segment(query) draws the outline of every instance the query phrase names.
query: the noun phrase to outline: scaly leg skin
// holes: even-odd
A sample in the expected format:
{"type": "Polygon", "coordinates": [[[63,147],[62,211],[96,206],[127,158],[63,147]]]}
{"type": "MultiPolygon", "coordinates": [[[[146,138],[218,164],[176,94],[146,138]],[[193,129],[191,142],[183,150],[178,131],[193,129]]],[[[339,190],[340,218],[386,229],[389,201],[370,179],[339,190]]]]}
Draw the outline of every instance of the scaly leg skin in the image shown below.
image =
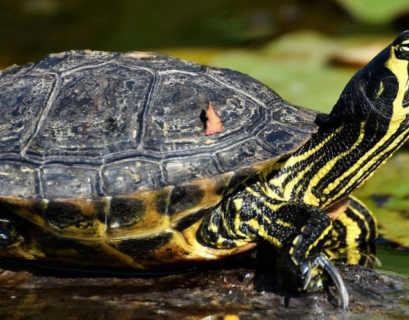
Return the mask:
{"type": "Polygon", "coordinates": [[[26,226],[24,220],[12,214],[2,212],[0,215],[0,256],[28,259],[33,259],[34,257],[23,248],[24,244],[26,240],[23,234],[27,234],[26,226]]]}
{"type": "MultiPolygon", "coordinates": [[[[24,239],[20,232],[24,229],[24,224],[21,219],[13,215],[7,214],[3,212],[0,216],[0,256],[23,258],[32,258],[32,256],[26,253],[22,246],[24,239]]],[[[1,263],[0,270],[0,283],[1,287],[13,287],[24,282],[32,277],[32,273],[25,270],[10,270],[1,263]]]]}
{"type": "MultiPolygon", "coordinates": [[[[300,233],[294,237],[292,241],[288,241],[283,247],[280,252],[278,263],[278,276],[282,287],[288,290],[295,288],[305,290],[315,290],[323,284],[323,277],[322,270],[326,271],[336,286],[340,297],[339,305],[344,309],[348,307],[349,297],[342,278],[337,270],[322,251],[323,245],[327,240],[331,233],[332,226],[331,221],[326,212],[318,208],[310,206],[300,206],[293,214],[310,216],[307,222],[300,229],[300,233]]],[[[291,206],[293,211],[296,208],[291,206]]]]}
{"type": "Polygon", "coordinates": [[[229,248],[243,245],[249,242],[264,239],[270,242],[279,251],[278,272],[279,279],[284,289],[295,291],[314,290],[317,283],[323,283],[315,278],[321,278],[324,270],[327,272],[337,287],[340,297],[340,305],[345,309],[348,305],[348,294],[342,279],[338,272],[323,252],[323,246],[331,234],[332,224],[329,216],[324,210],[307,204],[278,202],[262,196],[253,189],[249,192],[243,191],[225,200],[210,214],[205,217],[198,234],[199,241],[208,246],[218,248],[229,248]]]}
{"type": "Polygon", "coordinates": [[[364,204],[354,197],[349,197],[349,205],[343,214],[338,219],[333,222],[333,227],[331,230],[331,234],[324,246],[323,250],[330,259],[332,261],[350,264],[356,264],[371,267],[376,260],[376,250],[375,241],[377,237],[377,228],[376,219],[364,204]]]}
{"type": "Polygon", "coordinates": [[[7,252],[8,248],[9,248],[17,246],[23,241],[23,237],[21,236],[17,230],[16,226],[18,222],[11,220],[7,217],[2,216],[0,219],[0,249],[7,252]]]}

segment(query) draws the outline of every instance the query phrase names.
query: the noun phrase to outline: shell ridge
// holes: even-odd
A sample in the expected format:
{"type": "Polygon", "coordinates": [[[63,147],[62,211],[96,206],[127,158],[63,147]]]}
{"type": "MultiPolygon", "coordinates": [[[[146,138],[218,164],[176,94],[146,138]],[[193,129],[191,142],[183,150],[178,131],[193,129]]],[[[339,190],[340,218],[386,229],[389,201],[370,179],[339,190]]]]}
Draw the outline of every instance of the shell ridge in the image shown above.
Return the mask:
{"type": "Polygon", "coordinates": [[[114,59],[115,61],[115,57],[114,57],[110,59],[110,60],[102,62],[98,64],[86,65],[77,66],[66,70],[60,73],[62,78],[73,73],[83,70],[94,69],[98,67],[104,66],[108,64],[111,64],[114,59]]]}
{"type": "Polygon", "coordinates": [[[41,171],[42,173],[42,168],[40,167],[35,169],[36,173],[36,186],[37,192],[39,195],[41,199],[45,199],[45,195],[44,192],[42,176],[41,171]]]}
{"type": "Polygon", "coordinates": [[[178,74],[182,74],[194,76],[198,76],[199,74],[196,72],[190,72],[181,70],[173,69],[169,69],[171,70],[166,70],[158,71],[158,74],[161,75],[178,74]]]}
{"type": "MultiPolygon", "coordinates": [[[[22,146],[20,153],[22,158],[24,158],[27,150],[39,132],[47,118],[50,111],[52,109],[53,103],[58,95],[62,80],[62,79],[58,74],[54,73],[48,73],[56,78],[54,84],[53,82],[53,87],[48,98],[46,103],[42,110],[35,126],[35,130],[24,146],[22,146]]],[[[42,157],[43,162],[44,160],[44,153],[42,157]]]]}
{"type": "Polygon", "coordinates": [[[207,76],[216,82],[217,82],[230,89],[240,93],[241,94],[257,103],[257,104],[262,106],[264,107],[266,106],[265,102],[258,99],[252,95],[251,95],[247,93],[243,90],[235,86],[231,85],[216,77],[206,72],[206,76],[207,76]]]}
{"type": "Polygon", "coordinates": [[[222,173],[228,171],[228,168],[225,168],[219,160],[219,157],[218,159],[217,155],[215,151],[211,156],[213,160],[213,161],[216,165],[216,166],[220,173],[222,173]]]}
{"type": "Polygon", "coordinates": [[[102,164],[97,171],[97,175],[99,182],[98,184],[99,188],[98,193],[102,195],[104,197],[109,197],[107,193],[105,192],[106,188],[104,181],[102,172],[105,167],[105,164],[102,164]]]}
{"type": "Polygon", "coordinates": [[[156,74],[151,68],[147,68],[147,67],[133,65],[125,62],[121,61],[114,60],[113,63],[114,64],[121,67],[127,68],[131,70],[138,70],[145,71],[149,73],[153,76],[157,75],[156,74]]]}
{"type": "Polygon", "coordinates": [[[155,94],[159,87],[160,78],[157,75],[157,73],[154,73],[152,82],[148,93],[144,102],[143,103],[142,112],[138,116],[136,122],[137,120],[137,125],[134,127],[139,128],[139,129],[135,138],[136,148],[136,150],[141,150],[142,148],[142,142],[143,138],[145,135],[146,128],[145,123],[146,119],[144,118],[148,115],[151,105],[151,103],[155,94]]]}
{"type": "Polygon", "coordinates": [[[267,124],[273,122],[273,121],[270,116],[269,118],[270,113],[268,109],[263,107],[264,106],[259,106],[259,111],[261,115],[261,119],[259,121],[252,123],[248,127],[244,129],[248,134],[256,136],[258,133],[262,131],[267,124]]]}

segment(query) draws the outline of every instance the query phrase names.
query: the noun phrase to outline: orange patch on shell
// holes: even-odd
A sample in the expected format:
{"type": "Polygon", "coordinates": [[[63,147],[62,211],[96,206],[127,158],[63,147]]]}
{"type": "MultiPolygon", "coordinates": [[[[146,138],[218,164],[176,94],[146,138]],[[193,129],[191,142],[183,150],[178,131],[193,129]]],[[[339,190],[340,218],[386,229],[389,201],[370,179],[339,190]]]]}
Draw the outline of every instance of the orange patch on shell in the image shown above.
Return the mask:
{"type": "Polygon", "coordinates": [[[206,124],[206,135],[211,135],[222,131],[223,127],[220,118],[219,118],[214,110],[212,103],[210,101],[206,114],[207,119],[206,124]]]}

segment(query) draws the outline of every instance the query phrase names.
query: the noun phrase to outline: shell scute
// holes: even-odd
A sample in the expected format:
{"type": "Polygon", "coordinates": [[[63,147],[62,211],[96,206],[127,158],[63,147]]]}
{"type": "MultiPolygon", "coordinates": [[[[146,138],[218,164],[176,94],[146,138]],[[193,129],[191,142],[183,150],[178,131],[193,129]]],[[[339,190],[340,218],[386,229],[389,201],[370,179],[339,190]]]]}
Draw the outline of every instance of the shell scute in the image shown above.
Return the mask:
{"type": "Polygon", "coordinates": [[[266,86],[262,83],[246,75],[237,71],[228,69],[220,68],[207,68],[207,74],[216,80],[233,87],[238,89],[248,96],[250,96],[259,101],[259,104],[270,104],[274,102],[278,102],[282,100],[280,96],[275,92],[266,86]]]}
{"type": "Polygon", "coordinates": [[[38,123],[49,99],[54,89],[56,81],[55,77],[51,75],[43,75],[36,77],[27,75],[19,77],[18,75],[14,78],[8,78],[4,79],[0,77],[0,91],[1,89],[0,102],[0,129],[2,137],[0,140],[0,159],[14,157],[18,159],[21,158],[20,153],[30,141],[31,138],[35,132],[38,123]]]}
{"type": "Polygon", "coordinates": [[[53,233],[63,235],[66,237],[77,238],[87,238],[89,237],[100,238],[105,236],[107,231],[107,213],[109,208],[109,204],[106,198],[96,200],[80,199],[75,198],[71,199],[57,199],[48,201],[44,207],[43,211],[44,225],[45,229],[53,233]]]}
{"type": "Polygon", "coordinates": [[[124,253],[136,261],[143,259],[147,259],[154,260],[155,258],[154,252],[159,248],[166,244],[171,240],[173,236],[173,232],[163,232],[162,234],[152,237],[148,237],[141,239],[127,239],[123,240],[118,243],[112,243],[110,244],[119,251],[124,253]]]}
{"type": "Polygon", "coordinates": [[[197,74],[175,74],[161,75],[156,91],[145,117],[145,131],[142,141],[144,148],[153,152],[173,153],[188,152],[198,154],[201,150],[210,147],[204,143],[208,138],[205,134],[205,125],[201,119],[202,111],[207,110],[211,101],[215,111],[222,121],[223,130],[215,136],[219,143],[228,143],[232,136],[239,138],[242,132],[240,123],[245,126],[248,122],[243,120],[252,116],[256,102],[232,88],[220,86],[205,75],[197,74]]]}
{"type": "Polygon", "coordinates": [[[223,170],[217,160],[213,158],[211,154],[207,154],[199,156],[193,156],[186,158],[181,161],[177,158],[170,160],[165,161],[163,164],[163,169],[165,181],[170,181],[174,184],[178,184],[187,181],[197,179],[201,179],[206,177],[215,176],[222,173],[223,170]]]}
{"type": "Polygon", "coordinates": [[[272,114],[272,119],[278,123],[282,124],[287,127],[290,127],[302,132],[311,133],[316,132],[317,128],[314,122],[315,121],[316,113],[302,108],[293,106],[285,105],[281,105],[276,107],[271,110],[272,114]]]}
{"type": "Polygon", "coordinates": [[[273,122],[266,125],[262,131],[258,135],[259,141],[261,141],[275,151],[277,155],[282,154],[291,153],[295,149],[294,146],[301,146],[305,140],[298,130],[296,130],[273,122]]]}
{"type": "Polygon", "coordinates": [[[45,256],[52,260],[59,261],[63,261],[68,263],[77,264],[80,260],[82,264],[93,266],[97,260],[101,265],[110,266],[118,266],[118,261],[117,256],[107,253],[104,249],[98,242],[92,241],[80,241],[70,238],[62,238],[55,234],[39,227],[33,227],[31,231],[33,235],[34,239],[27,247],[28,251],[32,253],[34,258],[40,259],[45,256]]]}
{"type": "Polygon", "coordinates": [[[278,152],[273,149],[266,148],[265,144],[260,143],[253,138],[251,138],[237,143],[225,148],[221,151],[216,153],[219,161],[225,170],[231,169],[231,163],[241,163],[243,169],[247,166],[251,166],[256,163],[264,161],[267,157],[271,159],[277,158],[279,156],[279,152],[278,152]]]}
{"type": "Polygon", "coordinates": [[[132,160],[119,161],[110,163],[102,167],[101,174],[101,178],[103,185],[103,190],[106,195],[111,195],[130,194],[138,190],[143,191],[145,190],[156,189],[166,185],[163,180],[161,164],[152,160],[146,160],[140,159],[136,160],[132,159],[132,160]]]}
{"type": "Polygon", "coordinates": [[[133,237],[140,238],[145,237],[151,234],[159,233],[170,226],[170,220],[168,213],[169,200],[173,187],[166,187],[156,191],[138,192],[133,194],[113,196],[110,203],[110,209],[108,213],[108,220],[109,228],[106,235],[111,239],[115,239],[127,237],[133,237]],[[135,203],[137,207],[129,205],[135,203]]]}
{"type": "Polygon", "coordinates": [[[113,197],[111,201],[109,214],[108,223],[110,229],[123,228],[127,228],[132,227],[144,218],[147,213],[146,203],[143,199],[131,198],[125,198],[113,197]]]}
{"type": "Polygon", "coordinates": [[[198,205],[202,200],[205,196],[206,192],[202,185],[193,184],[184,185],[176,186],[173,190],[170,199],[169,209],[168,211],[169,215],[173,215],[178,213],[183,212],[198,205]]]}
{"type": "Polygon", "coordinates": [[[53,105],[43,111],[43,121],[36,134],[32,139],[26,151],[28,157],[43,157],[48,161],[71,161],[76,162],[80,159],[99,161],[110,157],[112,153],[130,150],[134,151],[137,147],[138,135],[144,111],[144,105],[148,97],[154,76],[145,70],[132,70],[114,65],[108,65],[103,68],[95,66],[73,72],[62,78],[61,83],[54,93],[53,100],[48,102],[53,105]]]}
{"type": "Polygon", "coordinates": [[[41,174],[41,182],[43,194],[46,199],[76,198],[92,199],[101,194],[99,184],[98,171],[94,168],[90,167],[68,166],[60,164],[56,165],[45,166],[40,172],[41,174]]]}
{"type": "Polygon", "coordinates": [[[32,166],[26,164],[13,162],[0,163],[0,186],[7,186],[9,193],[15,197],[28,198],[35,198],[39,196],[39,192],[38,188],[39,184],[39,175],[37,170],[32,166]]]}

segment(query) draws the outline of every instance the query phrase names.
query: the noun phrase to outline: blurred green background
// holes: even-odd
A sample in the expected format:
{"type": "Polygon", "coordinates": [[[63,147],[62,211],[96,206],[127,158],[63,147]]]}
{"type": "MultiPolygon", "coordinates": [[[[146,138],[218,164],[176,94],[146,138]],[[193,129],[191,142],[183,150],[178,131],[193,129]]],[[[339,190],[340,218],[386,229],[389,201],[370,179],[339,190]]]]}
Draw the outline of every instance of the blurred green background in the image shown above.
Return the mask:
{"type": "Polygon", "coordinates": [[[250,74],[273,88],[293,103],[321,110],[330,110],[345,83],[357,68],[374,55],[400,31],[409,27],[409,0],[394,0],[390,2],[379,0],[255,0],[251,1],[237,0],[209,0],[203,1],[181,0],[69,0],[0,0],[0,68],[16,63],[20,64],[41,59],[48,53],[77,49],[86,49],[110,51],[156,51],[212,65],[232,68],[250,74]]]}
{"type": "MultiPolygon", "coordinates": [[[[331,109],[349,78],[402,31],[409,28],[409,1],[405,0],[297,0],[208,0],[204,1],[184,0],[64,0],[0,0],[0,69],[13,64],[22,64],[41,59],[48,53],[77,49],[86,49],[110,51],[155,51],[211,65],[235,69],[251,75],[272,88],[292,103],[327,112],[331,109]]],[[[363,188],[357,191],[357,195],[364,199],[376,213],[380,222],[382,235],[404,246],[380,246],[380,258],[385,268],[409,274],[409,256],[405,247],[409,245],[409,152],[403,150],[393,159],[363,188]]]]}
{"type": "Polygon", "coordinates": [[[69,0],[0,0],[0,68],[42,59],[48,53],[77,49],[86,49],[110,51],[156,51],[207,64],[231,68],[250,74],[273,88],[293,103],[320,110],[329,111],[346,82],[356,69],[375,54],[399,32],[409,26],[409,0],[394,0],[390,2],[379,0],[251,0],[209,0],[203,1],[181,0],[69,0]]]}

